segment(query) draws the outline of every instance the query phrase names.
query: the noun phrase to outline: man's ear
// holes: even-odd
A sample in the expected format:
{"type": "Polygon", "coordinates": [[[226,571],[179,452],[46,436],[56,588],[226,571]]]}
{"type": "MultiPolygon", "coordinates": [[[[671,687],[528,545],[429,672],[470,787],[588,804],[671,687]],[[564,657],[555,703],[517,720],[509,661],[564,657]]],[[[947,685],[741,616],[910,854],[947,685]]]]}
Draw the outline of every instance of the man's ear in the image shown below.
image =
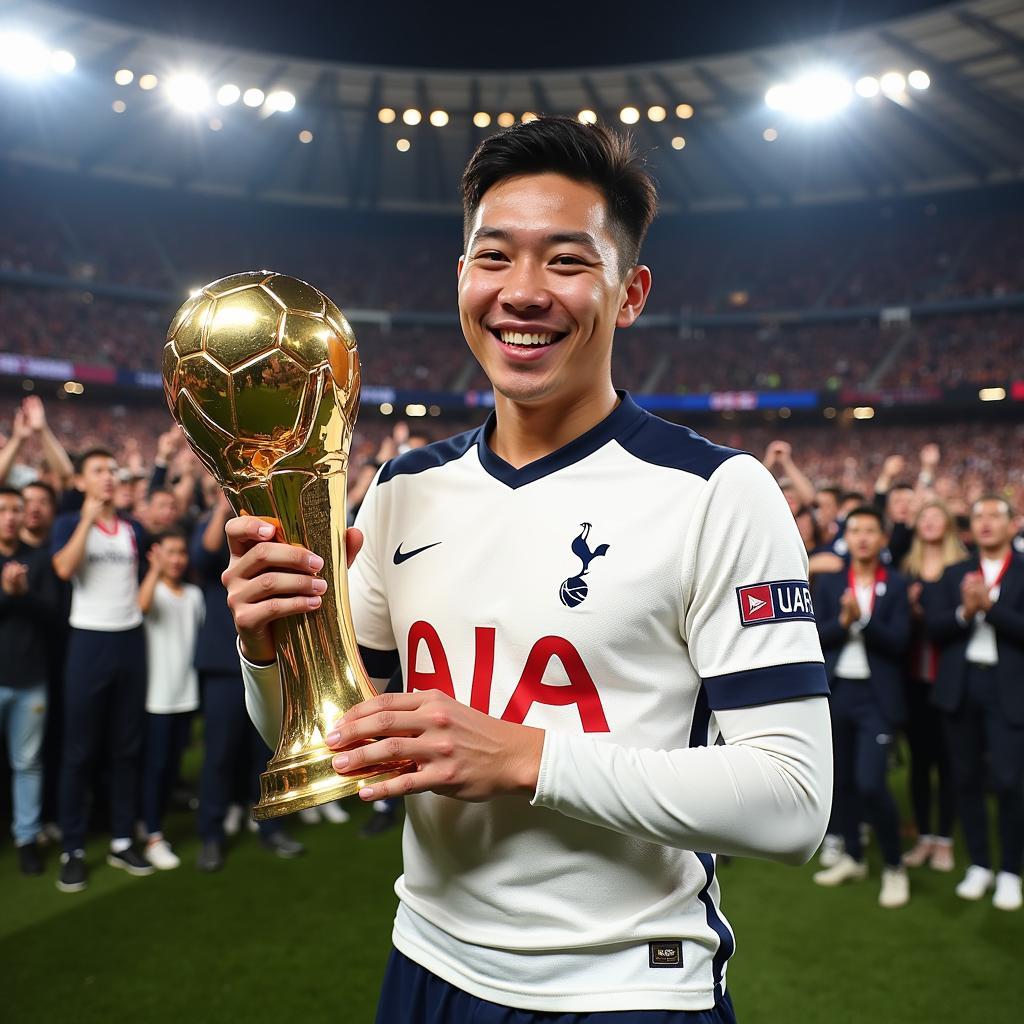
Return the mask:
{"type": "Polygon", "coordinates": [[[465,255],[461,254],[458,260],[457,267],[457,278],[461,278],[465,263],[465,255]]]}
{"type": "Polygon", "coordinates": [[[643,309],[649,296],[652,285],[652,277],[650,269],[646,266],[640,265],[631,271],[625,283],[625,294],[616,319],[616,327],[623,328],[631,326],[639,316],[643,309]]]}

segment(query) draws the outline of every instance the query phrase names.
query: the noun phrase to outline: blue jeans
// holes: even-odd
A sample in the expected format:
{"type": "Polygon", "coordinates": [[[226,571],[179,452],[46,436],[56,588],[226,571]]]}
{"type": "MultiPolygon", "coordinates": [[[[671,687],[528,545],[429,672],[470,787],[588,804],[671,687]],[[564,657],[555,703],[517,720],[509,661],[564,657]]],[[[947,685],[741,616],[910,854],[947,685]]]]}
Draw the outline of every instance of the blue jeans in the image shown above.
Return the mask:
{"type": "Polygon", "coordinates": [[[26,688],[0,687],[0,725],[4,730],[9,751],[13,776],[13,804],[14,818],[12,830],[16,844],[20,846],[34,841],[41,826],[42,778],[41,750],[46,718],[46,683],[41,682],[26,688]]]}

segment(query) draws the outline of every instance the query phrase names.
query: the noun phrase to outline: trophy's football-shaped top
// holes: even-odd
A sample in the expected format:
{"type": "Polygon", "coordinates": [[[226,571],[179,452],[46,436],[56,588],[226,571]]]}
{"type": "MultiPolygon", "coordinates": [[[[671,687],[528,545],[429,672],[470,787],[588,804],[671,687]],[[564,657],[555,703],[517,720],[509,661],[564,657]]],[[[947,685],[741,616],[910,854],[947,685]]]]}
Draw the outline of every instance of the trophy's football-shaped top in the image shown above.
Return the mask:
{"type": "Polygon", "coordinates": [[[368,778],[338,777],[323,739],[339,716],[375,693],[360,659],[349,607],[345,541],[348,455],[359,402],[360,377],[355,335],[338,307],[315,287],[297,279],[263,270],[224,277],[195,292],[178,310],[170,326],[163,355],[163,381],[168,404],[193,450],[222,486],[236,514],[260,516],[276,525],[279,541],[301,545],[323,556],[327,588],[319,610],[279,620],[273,627],[283,689],[283,723],[279,746],[261,778],[261,799],[254,812],[257,819],[278,816],[355,793],[364,786],[391,777],[412,766],[397,766],[368,778]]]}

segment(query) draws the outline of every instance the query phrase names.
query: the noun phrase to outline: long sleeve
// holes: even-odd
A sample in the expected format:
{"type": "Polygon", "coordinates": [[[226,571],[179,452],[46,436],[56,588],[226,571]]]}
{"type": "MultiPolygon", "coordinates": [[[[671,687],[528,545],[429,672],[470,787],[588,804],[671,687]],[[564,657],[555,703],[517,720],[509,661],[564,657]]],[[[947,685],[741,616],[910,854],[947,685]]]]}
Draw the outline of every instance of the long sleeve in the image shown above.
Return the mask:
{"type": "Polygon", "coordinates": [[[271,750],[275,750],[279,742],[283,717],[282,694],[279,668],[276,662],[266,665],[258,665],[249,661],[242,655],[239,646],[239,655],[245,692],[245,703],[250,718],[264,740],[271,750]]]}
{"type": "Polygon", "coordinates": [[[826,827],[832,796],[831,728],[827,701],[821,696],[714,713],[724,744],[673,750],[632,749],[590,737],[547,731],[537,789],[533,803],[640,840],[696,851],[767,858],[793,864],[804,863],[819,845],[826,827]]]}

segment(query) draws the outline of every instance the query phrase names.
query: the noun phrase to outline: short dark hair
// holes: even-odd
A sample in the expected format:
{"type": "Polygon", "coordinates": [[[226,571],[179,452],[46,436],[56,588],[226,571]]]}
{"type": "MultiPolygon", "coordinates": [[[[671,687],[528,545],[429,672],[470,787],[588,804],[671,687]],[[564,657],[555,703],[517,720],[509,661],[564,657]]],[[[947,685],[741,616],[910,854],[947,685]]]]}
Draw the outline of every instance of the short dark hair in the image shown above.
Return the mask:
{"type": "Polygon", "coordinates": [[[914,491],[915,489],[914,485],[907,481],[896,481],[890,488],[889,494],[896,491],[907,490],[914,491]]]}
{"type": "Polygon", "coordinates": [[[851,510],[847,515],[846,520],[847,524],[855,517],[869,517],[876,520],[882,533],[887,533],[887,528],[884,516],[876,506],[868,504],[861,504],[851,510]]]}
{"type": "Polygon", "coordinates": [[[983,502],[996,502],[1001,503],[1004,507],[1008,518],[1012,518],[1014,514],[1012,505],[1008,498],[1001,494],[993,492],[987,492],[976,499],[970,506],[970,511],[972,515],[977,506],[983,502]]]}
{"type": "Polygon", "coordinates": [[[47,495],[55,509],[58,501],[56,491],[53,486],[41,480],[35,480],[24,485],[21,490],[22,495],[24,498],[24,492],[31,488],[36,488],[44,491],[47,495]]]}
{"type": "Polygon", "coordinates": [[[657,209],[657,187],[631,137],[602,125],[586,124],[567,116],[545,116],[529,122],[515,125],[491,135],[479,145],[466,166],[461,184],[464,219],[464,242],[468,242],[471,222],[485,193],[496,184],[515,177],[556,172],[578,182],[591,184],[600,191],[607,205],[610,225],[616,237],[622,275],[637,264],[641,246],[657,209]]]}
{"type": "Polygon", "coordinates": [[[112,451],[102,446],[94,446],[87,449],[78,455],[75,460],[75,472],[80,473],[83,471],[86,464],[91,458],[101,458],[116,459],[112,451]]]}
{"type": "Polygon", "coordinates": [[[9,496],[15,497],[22,501],[24,500],[20,491],[15,488],[7,486],[0,486],[0,497],[9,496]]]}
{"type": "Polygon", "coordinates": [[[171,488],[165,487],[156,487],[149,491],[148,498],[150,499],[161,494],[168,495],[176,500],[176,496],[171,488]]]}
{"type": "Polygon", "coordinates": [[[839,487],[834,485],[828,485],[817,489],[817,494],[829,494],[836,500],[837,504],[840,503],[841,494],[843,493],[839,487]]]}
{"type": "Polygon", "coordinates": [[[849,501],[855,500],[862,504],[864,500],[864,495],[861,493],[853,491],[845,491],[838,495],[838,503],[841,505],[849,501]]]}

